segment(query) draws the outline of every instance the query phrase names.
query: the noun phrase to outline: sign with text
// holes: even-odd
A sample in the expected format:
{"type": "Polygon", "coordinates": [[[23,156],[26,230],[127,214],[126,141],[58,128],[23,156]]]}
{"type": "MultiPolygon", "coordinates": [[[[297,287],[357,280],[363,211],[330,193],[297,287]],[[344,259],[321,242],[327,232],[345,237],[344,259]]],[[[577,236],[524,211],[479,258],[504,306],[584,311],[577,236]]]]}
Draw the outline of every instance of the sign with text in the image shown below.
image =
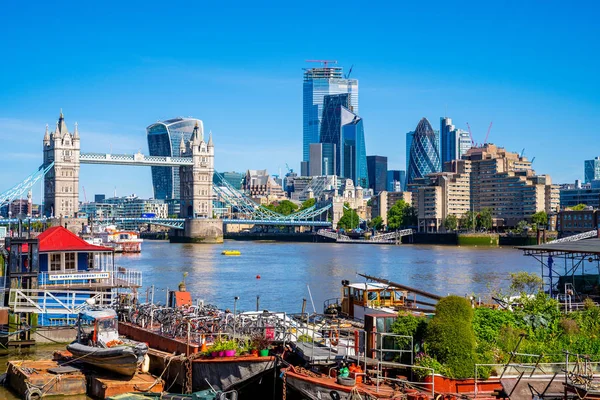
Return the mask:
{"type": "Polygon", "coordinates": [[[77,280],[100,279],[105,279],[110,277],[110,272],[87,272],[85,273],[58,274],[50,274],[48,278],[50,281],[59,280],[77,280]]]}

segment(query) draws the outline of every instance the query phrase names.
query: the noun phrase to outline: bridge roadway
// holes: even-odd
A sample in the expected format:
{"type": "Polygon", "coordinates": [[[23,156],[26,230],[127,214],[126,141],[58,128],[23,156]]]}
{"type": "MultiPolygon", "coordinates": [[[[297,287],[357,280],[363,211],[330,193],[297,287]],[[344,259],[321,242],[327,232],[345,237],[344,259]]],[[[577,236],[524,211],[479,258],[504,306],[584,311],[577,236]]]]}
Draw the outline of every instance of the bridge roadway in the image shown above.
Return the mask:
{"type": "Polygon", "coordinates": [[[141,153],[131,154],[133,155],[123,154],[86,153],[80,153],[80,163],[85,164],[96,164],[119,165],[148,166],[162,166],[166,167],[189,166],[193,166],[193,158],[187,157],[148,156],[141,153]]]}

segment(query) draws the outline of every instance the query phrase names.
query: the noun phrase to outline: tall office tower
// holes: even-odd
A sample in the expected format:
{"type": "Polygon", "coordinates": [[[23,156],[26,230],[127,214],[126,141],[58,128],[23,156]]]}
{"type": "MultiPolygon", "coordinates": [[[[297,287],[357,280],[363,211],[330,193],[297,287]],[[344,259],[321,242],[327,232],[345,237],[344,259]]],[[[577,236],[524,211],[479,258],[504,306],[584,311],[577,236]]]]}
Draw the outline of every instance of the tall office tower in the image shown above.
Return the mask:
{"type": "Polygon", "coordinates": [[[367,163],[369,184],[369,188],[373,189],[373,193],[376,194],[387,189],[387,157],[374,155],[372,156],[367,156],[367,163]]]}
{"type": "Polygon", "coordinates": [[[409,162],[407,174],[407,185],[412,184],[416,178],[421,178],[428,174],[441,171],[441,166],[438,147],[436,144],[436,135],[429,122],[426,118],[422,118],[415,130],[410,149],[409,162]]]}
{"type": "Polygon", "coordinates": [[[322,118],[324,99],[325,95],[348,93],[350,96],[349,104],[345,107],[358,115],[359,110],[358,105],[358,80],[344,78],[342,67],[328,67],[326,62],[324,62],[324,67],[304,69],[303,90],[303,161],[308,162],[310,157],[310,143],[320,143],[320,127],[322,118]]]}
{"type": "MultiPolygon", "coordinates": [[[[192,118],[175,118],[161,122],[157,122],[147,127],[147,135],[149,155],[154,156],[161,156],[178,157],[180,153],[180,141],[187,143],[190,139],[197,123],[202,124],[200,120],[192,118]]],[[[180,186],[179,167],[163,167],[151,166],[152,181],[155,199],[166,200],[180,199],[180,186]]],[[[175,214],[179,210],[175,210],[175,214]]]]}
{"type": "Polygon", "coordinates": [[[412,142],[414,135],[414,131],[410,131],[406,133],[406,171],[408,171],[410,156],[410,150],[412,143],[412,142]]]}
{"type": "Polygon", "coordinates": [[[600,180],[600,157],[597,157],[591,160],[584,160],[584,173],[585,183],[590,183],[594,180],[600,180]]]}
{"type": "Polygon", "coordinates": [[[405,190],[406,180],[406,172],[402,170],[388,170],[387,175],[387,179],[386,190],[389,192],[399,192],[405,190]]]}
{"type": "Polygon", "coordinates": [[[335,175],[337,162],[336,161],[336,145],[331,143],[310,143],[309,176],[335,175]]]}
{"type": "Polygon", "coordinates": [[[320,142],[334,144],[336,164],[335,175],[353,180],[355,186],[368,187],[368,178],[363,120],[355,113],[350,110],[351,94],[325,95],[324,102],[320,138],[320,142]]]}
{"type": "Polygon", "coordinates": [[[440,124],[441,144],[440,153],[441,161],[442,165],[447,162],[457,159],[456,155],[457,155],[456,137],[453,133],[455,127],[452,123],[451,118],[445,117],[441,117],[440,120],[440,124]]]}

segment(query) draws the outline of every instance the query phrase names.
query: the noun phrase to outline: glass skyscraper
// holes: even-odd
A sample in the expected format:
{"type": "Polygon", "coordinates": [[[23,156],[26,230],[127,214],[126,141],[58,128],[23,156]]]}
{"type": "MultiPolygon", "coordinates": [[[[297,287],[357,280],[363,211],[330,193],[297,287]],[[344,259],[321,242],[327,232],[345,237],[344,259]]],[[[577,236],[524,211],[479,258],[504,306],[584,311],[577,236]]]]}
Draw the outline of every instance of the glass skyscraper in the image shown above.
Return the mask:
{"type": "Polygon", "coordinates": [[[410,150],[412,143],[412,142],[414,135],[414,131],[410,131],[406,133],[406,171],[408,171],[410,158],[410,150]]]}
{"type": "Polygon", "coordinates": [[[452,120],[447,117],[442,117],[440,120],[441,146],[440,151],[441,165],[443,169],[445,163],[454,160],[458,159],[470,149],[472,145],[469,133],[457,128],[452,124],[452,120]]]}
{"type": "Polygon", "coordinates": [[[590,183],[594,180],[600,180],[600,157],[597,157],[591,160],[584,160],[584,175],[585,183],[590,183]]]}
{"type": "Polygon", "coordinates": [[[387,187],[387,157],[374,155],[375,156],[367,156],[368,177],[369,181],[369,187],[373,189],[373,193],[376,194],[382,191],[385,191],[387,187]]]}
{"type": "MultiPolygon", "coordinates": [[[[197,119],[189,118],[175,118],[152,124],[147,127],[147,135],[149,155],[154,156],[161,156],[178,157],[180,154],[180,144],[182,137],[185,143],[190,140],[193,131],[196,124],[202,125],[202,121],[197,119]]],[[[166,200],[176,200],[180,199],[180,190],[179,167],[163,167],[151,166],[152,181],[155,199],[166,200]]]]}
{"type": "Polygon", "coordinates": [[[406,172],[402,170],[387,170],[387,179],[386,190],[389,192],[399,192],[405,190],[406,180],[406,172]]]}
{"type": "Polygon", "coordinates": [[[355,185],[368,189],[368,175],[363,120],[348,108],[351,103],[351,94],[328,95],[324,97],[324,102],[320,136],[320,142],[334,144],[336,155],[335,176],[352,179],[355,185]]]}
{"type": "Polygon", "coordinates": [[[421,178],[428,174],[441,171],[441,166],[438,145],[438,137],[433,130],[428,120],[423,117],[414,132],[410,149],[409,162],[407,174],[407,185],[412,184],[416,178],[421,178]]]}
{"type": "Polygon", "coordinates": [[[302,161],[308,162],[310,157],[310,143],[320,143],[320,129],[322,117],[324,101],[324,97],[327,95],[347,93],[350,94],[349,102],[346,108],[358,115],[359,110],[358,105],[358,80],[344,78],[342,67],[324,67],[322,68],[312,68],[304,70],[303,93],[303,157],[302,161]]]}

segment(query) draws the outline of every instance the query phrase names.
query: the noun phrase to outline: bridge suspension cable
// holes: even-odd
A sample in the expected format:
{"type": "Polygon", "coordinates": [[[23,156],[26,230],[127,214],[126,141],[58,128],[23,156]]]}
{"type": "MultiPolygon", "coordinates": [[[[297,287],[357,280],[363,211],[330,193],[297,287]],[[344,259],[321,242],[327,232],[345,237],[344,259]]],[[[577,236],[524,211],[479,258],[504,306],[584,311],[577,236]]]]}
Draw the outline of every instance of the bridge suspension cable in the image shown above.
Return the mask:
{"type": "Polygon", "coordinates": [[[41,166],[24,180],[13,187],[4,192],[0,194],[0,208],[8,204],[28,190],[42,178],[54,166],[54,161],[47,166],[45,168],[43,165],[41,166]]]}

